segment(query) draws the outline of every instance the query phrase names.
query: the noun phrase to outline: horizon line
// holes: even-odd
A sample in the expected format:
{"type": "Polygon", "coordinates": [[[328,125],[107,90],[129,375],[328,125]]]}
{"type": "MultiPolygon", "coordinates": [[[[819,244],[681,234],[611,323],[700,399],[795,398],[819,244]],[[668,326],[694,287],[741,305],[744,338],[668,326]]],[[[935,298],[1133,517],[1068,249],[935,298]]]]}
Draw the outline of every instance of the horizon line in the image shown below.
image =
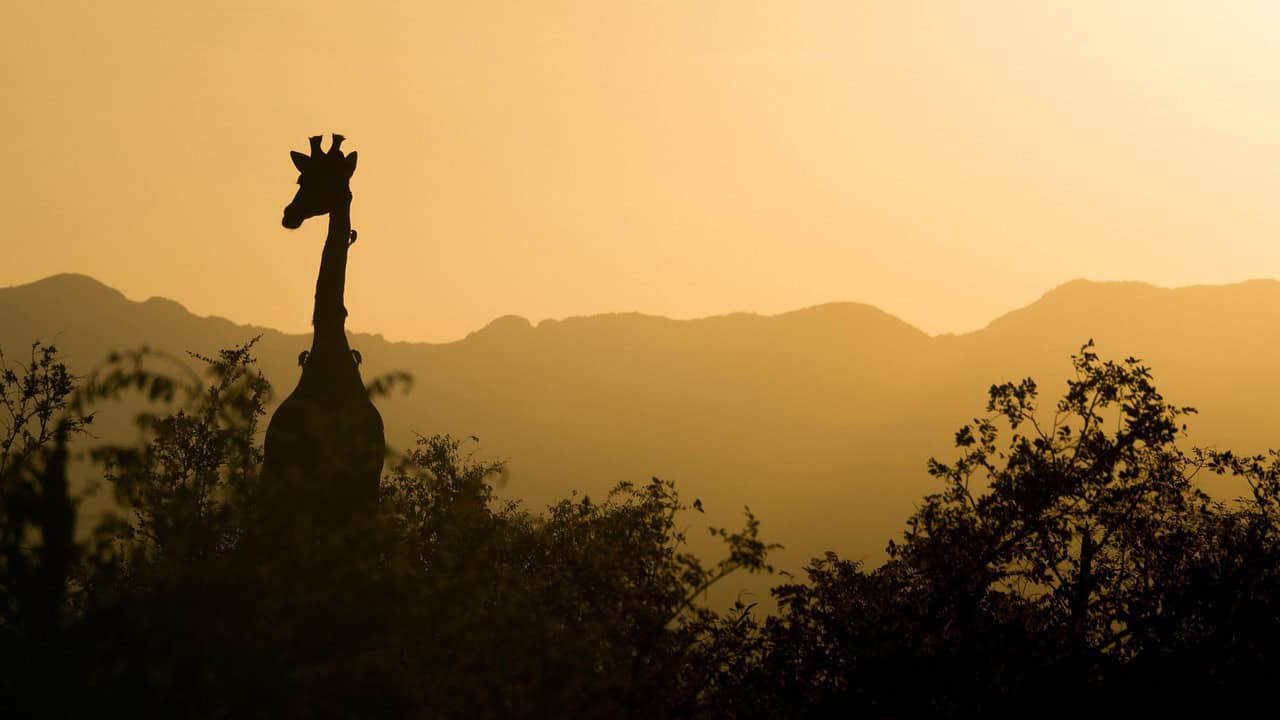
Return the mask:
{"type": "MultiPolygon", "coordinates": [[[[348,328],[349,333],[381,338],[385,342],[397,344],[447,345],[463,341],[511,317],[522,321],[534,329],[547,325],[577,320],[617,316],[632,316],[683,323],[703,321],[742,316],[750,316],[762,319],[774,319],[831,306],[858,306],[871,309],[897,321],[929,338],[961,337],[984,331],[1002,319],[1038,304],[1051,295],[1073,285],[1129,285],[1169,292],[1208,288],[1225,288],[1256,283],[1280,283],[1278,277],[1255,277],[1220,283],[1196,283],[1184,285],[1164,285],[1142,280],[1096,280],[1082,277],[1068,280],[1053,286],[1028,303],[1000,313],[979,327],[967,330],[931,333],[905,318],[871,303],[854,300],[833,300],[772,313],[750,310],[738,310],[698,316],[680,317],[651,313],[640,310],[608,311],[541,318],[535,321],[529,317],[515,313],[499,315],[461,336],[451,340],[393,339],[381,332],[348,328]]],[[[118,294],[127,301],[139,304],[155,301],[168,302],[177,305],[185,312],[197,318],[222,320],[246,328],[268,330],[285,335],[309,335],[310,329],[298,332],[242,321],[218,314],[202,315],[192,310],[180,300],[157,295],[135,300],[123,291],[87,273],[70,271],[52,274],[29,282],[0,286],[0,291],[13,290],[39,285],[59,278],[81,278],[118,294]]]]}

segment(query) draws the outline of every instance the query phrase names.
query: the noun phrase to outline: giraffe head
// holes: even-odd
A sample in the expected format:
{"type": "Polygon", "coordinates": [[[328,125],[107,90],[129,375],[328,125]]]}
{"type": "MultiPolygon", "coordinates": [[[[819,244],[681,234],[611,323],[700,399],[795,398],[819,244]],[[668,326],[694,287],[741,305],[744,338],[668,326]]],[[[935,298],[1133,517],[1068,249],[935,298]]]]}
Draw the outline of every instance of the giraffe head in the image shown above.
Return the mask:
{"type": "Polygon", "coordinates": [[[349,181],[356,168],[357,153],[344,154],[340,148],[344,136],[334,133],[332,144],[328,152],[321,152],[321,136],[310,137],[310,155],[291,150],[291,158],[300,174],[297,181],[299,188],[294,198],[284,210],[282,224],[288,229],[296,229],[308,218],[326,214],[343,203],[348,203],[351,197],[349,181]]]}

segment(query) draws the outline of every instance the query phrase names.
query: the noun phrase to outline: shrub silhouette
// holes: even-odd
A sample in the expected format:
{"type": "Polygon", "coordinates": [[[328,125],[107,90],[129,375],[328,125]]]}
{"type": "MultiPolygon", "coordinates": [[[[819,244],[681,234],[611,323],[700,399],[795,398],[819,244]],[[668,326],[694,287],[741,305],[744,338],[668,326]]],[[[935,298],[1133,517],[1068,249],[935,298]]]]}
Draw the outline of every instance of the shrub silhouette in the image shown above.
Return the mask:
{"type": "MultiPolygon", "coordinates": [[[[33,347],[32,361],[3,375],[7,424],[0,512],[0,697],[14,716],[112,715],[228,717],[754,717],[1052,715],[1214,709],[1261,699],[1278,678],[1280,453],[1254,457],[1184,448],[1184,420],[1194,411],[1167,403],[1140,361],[1103,361],[1089,343],[1075,357],[1065,396],[1046,409],[1032,380],[992,386],[986,413],[956,433],[957,458],[928,464],[941,489],[923,499],[883,565],[873,570],[830,553],[809,563],[804,578],[774,588],[778,611],[764,617],[741,603],[718,612],[700,604],[704,591],[732,571],[769,572],[767,545],[749,511],[741,531],[712,530],[727,543],[725,558],[709,566],[685,548],[686,507],[670,482],[623,483],[605,498],[570,497],[539,513],[495,498],[491,484],[504,465],[477,459],[472,443],[445,436],[424,437],[389,466],[373,521],[298,542],[277,532],[274,504],[261,502],[259,424],[271,390],[254,366],[251,343],[207,357],[204,377],[161,370],[171,359],[147,350],[117,354],[78,385],[50,348],[33,347]],[[93,407],[137,391],[160,405],[138,417],[144,441],[94,449],[126,515],[109,519],[77,541],[70,532],[75,506],[66,485],[67,440],[86,431],[93,407]],[[1212,501],[1196,483],[1229,473],[1248,480],[1251,494],[1230,504],[1212,501]]],[[[398,374],[369,383],[374,393],[406,379],[398,374]]]]}
{"type": "MultiPolygon", "coordinates": [[[[697,601],[708,587],[734,570],[770,571],[754,517],[740,533],[718,530],[729,552],[710,567],[686,550],[676,517],[686,508],[668,481],[620,485],[602,501],[572,497],[539,514],[493,498],[491,482],[503,465],[475,460],[459,439],[422,436],[385,477],[376,521],[353,533],[347,527],[302,546],[273,532],[275,504],[260,502],[258,426],[271,390],[253,365],[252,343],[205,358],[207,377],[180,376],[163,368],[174,359],[147,350],[115,354],[73,393],[68,387],[66,407],[79,412],[134,391],[161,402],[159,409],[138,415],[144,443],[101,446],[93,451],[128,516],[107,521],[87,544],[71,584],[78,588],[68,627],[53,640],[61,661],[26,674],[47,676],[76,693],[56,693],[6,676],[5,696],[40,714],[67,715],[92,711],[163,716],[473,716],[667,714],[677,699],[690,703],[698,690],[669,670],[705,638],[707,611],[697,601]]],[[[22,664],[26,647],[6,642],[5,663],[22,664]]],[[[379,392],[406,378],[395,374],[370,383],[379,392]]]]}
{"type": "Polygon", "coordinates": [[[923,499],[900,541],[889,543],[889,562],[872,571],[830,553],[807,566],[807,583],[778,586],[779,613],[730,637],[734,646],[749,645],[754,659],[717,679],[718,695],[728,707],[737,698],[752,698],[730,715],[797,717],[859,712],[874,716],[1052,715],[1125,708],[1187,710],[1261,698],[1278,676],[1276,604],[1280,546],[1276,543],[1277,455],[1242,459],[1228,453],[1185,451],[1179,443],[1192,410],[1167,404],[1139,360],[1102,361],[1089,342],[1073,360],[1075,376],[1050,414],[1040,413],[1038,386],[1031,380],[992,386],[985,415],[956,433],[957,460],[928,463],[943,490],[923,499]],[[1232,506],[1214,502],[1191,481],[1201,471],[1246,475],[1255,495],[1232,506]]]}

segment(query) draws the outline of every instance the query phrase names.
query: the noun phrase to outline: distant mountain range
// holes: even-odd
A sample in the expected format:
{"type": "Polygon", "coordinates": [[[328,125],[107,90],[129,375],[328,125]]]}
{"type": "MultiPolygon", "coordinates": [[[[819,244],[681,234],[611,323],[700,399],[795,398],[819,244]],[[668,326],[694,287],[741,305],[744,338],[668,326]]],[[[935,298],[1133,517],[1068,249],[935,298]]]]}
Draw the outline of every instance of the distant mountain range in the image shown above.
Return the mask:
{"type": "MultiPolygon", "coordinates": [[[[760,515],[766,537],[787,545],[777,559],[791,571],[826,549],[877,563],[887,540],[898,535],[917,498],[936,487],[924,470],[928,456],[951,457],[954,430],[983,410],[989,385],[1028,376],[1038,380],[1047,406],[1057,399],[1070,372],[1069,356],[1092,337],[1104,358],[1141,357],[1153,368],[1157,385],[1170,402],[1200,409],[1191,426],[1190,442],[1255,452],[1280,444],[1280,281],[1258,280],[1230,285],[1163,289],[1144,284],[1073,281],[973,333],[932,337],[869,305],[839,302],[769,317],[744,313],[680,321],[630,313],[543,321],[535,326],[521,317],[504,317],[454,343],[390,343],[377,336],[352,334],[352,345],[364,355],[364,376],[404,369],[416,378],[412,393],[379,401],[391,443],[405,447],[417,432],[479,436],[479,456],[510,459],[511,476],[503,491],[536,507],[574,491],[599,496],[620,480],[643,481],[654,475],[675,480],[687,500],[702,499],[711,523],[735,525],[743,503],[760,515]]],[[[75,370],[85,372],[113,349],[141,346],[209,354],[260,334],[259,362],[282,398],[297,382],[297,354],[309,346],[309,338],[192,314],[174,301],[157,298],[138,303],[85,275],[59,275],[31,284],[0,289],[0,346],[12,357],[35,339],[56,343],[75,370]]],[[[119,417],[106,432],[128,432],[119,417]]],[[[358,313],[360,297],[347,298],[358,313]]]]}

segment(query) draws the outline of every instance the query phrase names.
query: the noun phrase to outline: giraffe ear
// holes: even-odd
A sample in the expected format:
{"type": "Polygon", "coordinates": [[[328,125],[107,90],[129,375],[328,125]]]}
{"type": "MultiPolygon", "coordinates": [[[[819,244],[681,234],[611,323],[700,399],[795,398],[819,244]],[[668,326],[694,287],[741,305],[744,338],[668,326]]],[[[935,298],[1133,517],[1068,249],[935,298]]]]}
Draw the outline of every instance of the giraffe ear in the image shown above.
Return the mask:
{"type": "Polygon", "coordinates": [[[296,168],[301,172],[305,172],[309,157],[302,153],[295,151],[291,151],[290,154],[292,161],[296,168]]]}
{"type": "Polygon", "coordinates": [[[357,152],[352,152],[346,156],[345,161],[348,177],[354,174],[357,163],[357,152]]]}

